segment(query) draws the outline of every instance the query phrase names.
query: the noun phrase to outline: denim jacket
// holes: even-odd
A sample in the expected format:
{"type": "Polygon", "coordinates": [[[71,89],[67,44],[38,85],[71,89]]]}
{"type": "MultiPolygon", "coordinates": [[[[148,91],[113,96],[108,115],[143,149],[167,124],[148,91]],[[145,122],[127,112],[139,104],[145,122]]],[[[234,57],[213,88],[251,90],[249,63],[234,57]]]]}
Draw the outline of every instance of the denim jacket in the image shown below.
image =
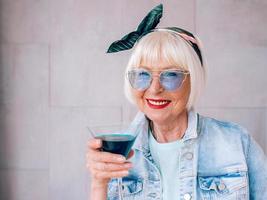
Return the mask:
{"type": "MultiPolygon", "coordinates": [[[[267,200],[267,159],[262,150],[245,129],[234,123],[224,122],[196,114],[197,122],[197,126],[196,131],[187,131],[182,139],[183,143],[179,156],[180,163],[179,172],[179,191],[180,195],[176,200],[261,200],[267,200]]],[[[134,147],[134,157],[130,159],[134,166],[130,171],[128,176],[123,178],[123,192],[124,200],[162,200],[162,186],[160,173],[154,162],[149,150],[148,141],[148,122],[142,113],[139,113],[135,120],[144,122],[144,127],[136,139],[134,147]]],[[[113,179],[109,182],[108,189],[108,200],[118,200],[118,193],[117,180],[113,179]]]]}

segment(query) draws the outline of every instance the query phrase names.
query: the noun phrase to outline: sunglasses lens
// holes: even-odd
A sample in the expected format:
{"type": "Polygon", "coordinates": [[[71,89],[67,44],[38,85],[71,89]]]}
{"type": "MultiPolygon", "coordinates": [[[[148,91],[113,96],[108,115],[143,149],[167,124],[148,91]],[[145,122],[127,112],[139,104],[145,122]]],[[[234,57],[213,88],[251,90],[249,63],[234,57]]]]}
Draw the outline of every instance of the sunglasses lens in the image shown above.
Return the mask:
{"type": "Polygon", "coordinates": [[[151,79],[151,75],[148,71],[142,70],[132,70],[128,72],[128,78],[130,83],[133,88],[139,90],[143,90],[147,89],[150,85],[151,79]]]}
{"type": "Polygon", "coordinates": [[[160,81],[162,85],[165,89],[170,91],[175,90],[180,87],[184,79],[184,73],[176,71],[164,71],[166,72],[162,72],[160,76],[160,81]]]}

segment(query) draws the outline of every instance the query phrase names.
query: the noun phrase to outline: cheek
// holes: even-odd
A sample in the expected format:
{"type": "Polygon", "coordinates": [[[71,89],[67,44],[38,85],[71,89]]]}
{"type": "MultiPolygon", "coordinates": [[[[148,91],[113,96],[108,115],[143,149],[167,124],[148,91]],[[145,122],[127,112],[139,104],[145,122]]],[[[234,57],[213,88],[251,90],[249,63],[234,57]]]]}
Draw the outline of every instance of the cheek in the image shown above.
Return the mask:
{"type": "Polygon", "coordinates": [[[174,103],[175,101],[174,105],[177,106],[185,106],[187,103],[189,99],[190,91],[190,84],[188,83],[186,84],[185,84],[183,88],[172,96],[174,103]]]}
{"type": "Polygon", "coordinates": [[[142,91],[132,91],[133,96],[137,105],[140,109],[144,106],[144,101],[143,96],[144,98],[144,92],[142,91]]]}

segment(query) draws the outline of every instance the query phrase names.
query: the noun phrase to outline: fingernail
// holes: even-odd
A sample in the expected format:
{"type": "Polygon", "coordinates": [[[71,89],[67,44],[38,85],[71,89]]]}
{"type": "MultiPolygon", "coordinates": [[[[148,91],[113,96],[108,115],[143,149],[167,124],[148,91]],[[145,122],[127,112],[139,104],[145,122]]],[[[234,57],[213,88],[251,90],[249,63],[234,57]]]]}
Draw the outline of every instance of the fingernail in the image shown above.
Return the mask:
{"type": "Polygon", "coordinates": [[[125,157],[119,157],[116,159],[120,162],[125,162],[126,161],[125,157]]]}
{"type": "Polygon", "coordinates": [[[125,167],[130,168],[132,167],[132,163],[129,163],[125,164],[125,167]]]}
{"type": "Polygon", "coordinates": [[[99,139],[96,140],[97,145],[100,145],[101,144],[101,140],[99,139]]]}

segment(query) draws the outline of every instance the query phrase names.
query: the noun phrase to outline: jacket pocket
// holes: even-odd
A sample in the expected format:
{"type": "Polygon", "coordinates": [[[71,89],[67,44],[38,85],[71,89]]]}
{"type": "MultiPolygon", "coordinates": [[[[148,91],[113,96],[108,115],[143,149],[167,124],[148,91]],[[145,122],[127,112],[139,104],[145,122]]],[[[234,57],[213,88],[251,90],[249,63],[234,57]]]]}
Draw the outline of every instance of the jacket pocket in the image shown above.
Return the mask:
{"type": "Polygon", "coordinates": [[[234,173],[229,173],[224,175],[214,176],[200,176],[198,177],[199,191],[201,199],[210,200],[218,200],[222,199],[227,200],[244,200],[248,199],[247,181],[247,177],[246,172],[236,172],[234,173]]]}
{"type": "MultiPolygon", "coordinates": [[[[134,195],[138,194],[142,191],[143,187],[143,182],[141,181],[143,180],[131,178],[125,177],[123,179],[122,187],[122,191],[124,199],[127,200],[133,199],[134,195]]],[[[119,199],[118,196],[118,183],[117,179],[113,179],[109,182],[108,189],[108,199],[111,200],[119,199]]]]}

